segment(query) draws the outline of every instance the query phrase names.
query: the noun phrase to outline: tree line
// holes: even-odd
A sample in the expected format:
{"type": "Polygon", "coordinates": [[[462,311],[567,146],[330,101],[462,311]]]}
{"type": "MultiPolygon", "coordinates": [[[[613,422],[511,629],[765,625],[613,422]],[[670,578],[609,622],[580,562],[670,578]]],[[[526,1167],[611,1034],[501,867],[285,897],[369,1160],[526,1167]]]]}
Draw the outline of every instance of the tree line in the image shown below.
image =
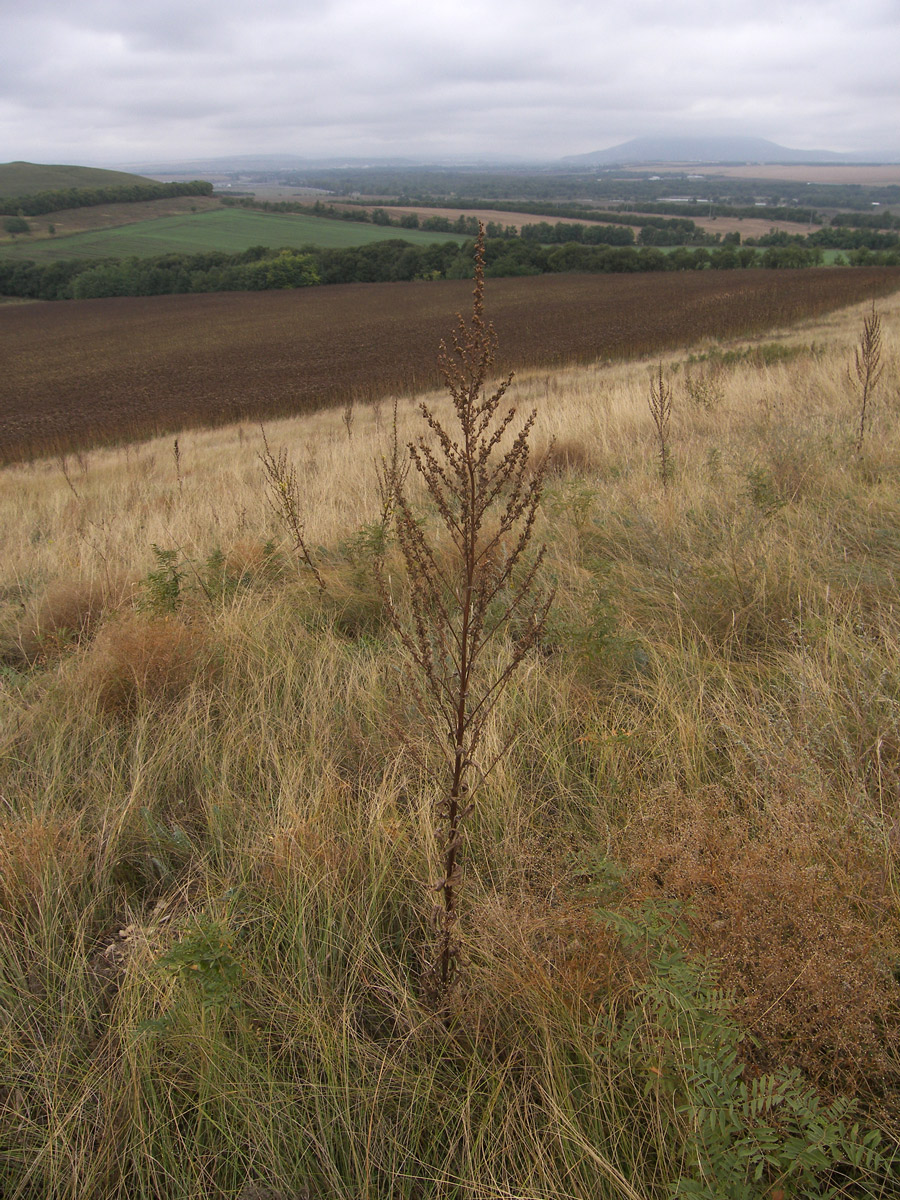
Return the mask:
{"type": "Polygon", "coordinates": [[[0,215],[35,216],[70,209],[89,207],[112,203],[128,203],[184,196],[211,196],[213,191],[213,185],[207,181],[198,180],[184,183],[140,183],[94,188],[70,188],[45,191],[28,195],[0,198],[0,215]]]}
{"type": "MultiPolygon", "coordinates": [[[[472,245],[443,242],[420,246],[395,239],[355,248],[331,249],[309,246],[299,249],[274,249],[258,245],[238,254],[212,251],[194,254],[177,253],[147,258],[86,260],[76,259],[49,263],[0,261],[0,294],[40,300],[55,300],[277,289],[348,283],[400,282],[472,277],[472,245]]],[[[715,247],[678,247],[668,253],[655,246],[586,245],[572,242],[554,246],[521,239],[487,238],[485,245],[485,275],[490,278],[572,272],[609,273],[685,270],[813,267],[822,261],[822,249],[794,243],[758,248],[731,243],[715,247]]],[[[848,255],[852,265],[900,265],[900,250],[875,252],[863,248],[848,255]]]]}

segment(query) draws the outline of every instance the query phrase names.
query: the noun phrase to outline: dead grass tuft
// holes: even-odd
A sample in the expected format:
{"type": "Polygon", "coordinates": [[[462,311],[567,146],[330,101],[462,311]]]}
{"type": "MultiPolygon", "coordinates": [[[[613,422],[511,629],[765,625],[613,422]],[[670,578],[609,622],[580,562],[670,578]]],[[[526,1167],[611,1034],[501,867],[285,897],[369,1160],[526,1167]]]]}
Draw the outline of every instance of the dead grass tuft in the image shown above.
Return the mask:
{"type": "Polygon", "coordinates": [[[0,657],[9,664],[31,664],[58,656],[67,645],[89,642],[95,634],[104,616],[122,602],[128,587],[123,578],[110,581],[94,578],[60,579],[51,583],[38,602],[25,611],[18,625],[7,638],[0,657]]]}
{"type": "Polygon", "coordinates": [[[555,439],[546,449],[536,448],[534,462],[546,462],[546,472],[548,476],[583,475],[596,471],[599,466],[596,439],[585,439],[563,438],[555,439]]]}
{"type": "Polygon", "coordinates": [[[632,866],[631,900],[648,896],[685,903],[694,949],[712,955],[721,965],[722,985],[735,991],[738,1016],[755,1040],[750,1054],[764,1070],[777,1063],[800,1067],[814,1082],[843,1092],[900,1083],[898,1031],[898,987],[891,970],[898,950],[891,929],[891,903],[882,855],[849,825],[835,827],[819,810],[813,797],[773,802],[769,814],[739,815],[729,810],[723,794],[713,789],[690,796],[675,791],[649,798],[623,835],[623,856],[632,866]]]}
{"type": "Polygon", "coordinates": [[[87,848],[73,819],[60,816],[41,815],[28,818],[8,820],[0,825],[0,910],[9,914],[26,909],[41,911],[54,905],[58,895],[74,889],[85,871],[87,848]]]}
{"type": "Polygon", "coordinates": [[[100,708],[109,713],[132,714],[145,700],[159,706],[174,703],[186,694],[194,684],[211,681],[216,672],[213,650],[208,633],[202,626],[187,624],[173,617],[146,618],[135,615],[106,625],[100,632],[84,665],[86,689],[96,696],[100,708]]]}

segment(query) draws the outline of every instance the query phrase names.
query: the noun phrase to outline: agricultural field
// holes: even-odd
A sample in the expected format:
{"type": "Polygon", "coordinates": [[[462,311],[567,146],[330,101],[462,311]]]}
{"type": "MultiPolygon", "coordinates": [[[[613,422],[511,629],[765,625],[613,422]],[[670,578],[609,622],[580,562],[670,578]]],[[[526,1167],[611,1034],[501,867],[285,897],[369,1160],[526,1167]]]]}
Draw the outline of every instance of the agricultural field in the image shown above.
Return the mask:
{"type": "MultiPolygon", "coordinates": [[[[431,216],[442,216],[454,221],[461,215],[472,216],[486,224],[492,222],[505,226],[510,225],[521,231],[522,225],[532,225],[546,219],[552,223],[589,224],[584,218],[557,216],[543,218],[534,214],[501,211],[489,209],[462,209],[410,206],[391,206],[389,211],[392,216],[407,213],[415,213],[423,220],[431,216]]],[[[703,215],[705,209],[686,206],[684,215],[706,232],[724,234],[732,232],[740,232],[743,238],[763,236],[774,229],[794,234],[800,231],[807,234],[822,227],[817,223],[799,227],[793,222],[731,217],[711,217],[703,215]]],[[[636,236],[642,223],[637,214],[631,227],[636,236]]],[[[351,211],[355,206],[333,202],[333,208],[351,211]]],[[[368,211],[378,206],[372,205],[368,211]]]]}
{"type": "Polygon", "coordinates": [[[439,506],[414,468],[399,484],[395,452],[429,433],[420,402],[459,439],[447,390],[427,392],[437,336],[449,338],[470,286],[335,289],[318,319],[307,293],[108,304],[48,305],[0,313],[4,339],[31,346],[29,404],[50,420],[53,389],[86,438],[115,433],[120,395],[136,428],[156,408],[165,436],[0,469],[0,1191],[4,1200],[896,1200],[900,1192],[900,430],[900,278],[861,271],[639,279],[488,281],[486,315],[498,325],[502,362],[521,369],[504,398],[519,414],[492,451],[525,450],[488,513],[490,533],[514,489],[536,487],[526,542],[538,595],[553,603],[535,624],[499,600],[486,615],[498,624],[473,669],[479,691],[530,645],[494,696],[468,775],[476,786],[449,874],[437,841],[455,747],[429,719],[427,670],[412,657],[417,576],[403,552],[394,513],[425,537],[447,585],[427,619],[437,657],[461,632],[462,568],[439,506]],[[258,408],[276,383],[287,413],[264,431],[246,422],[180,433],[166,422],[206,386],[211,418],[245,394],[258,408]],[[457,947],[463,969],[450,993],[434,993],[435,903],[451,874],[458,889],[457,947]],[[322,408],[308,373],[325,389],[339,351],[359,374],[360,399],[372,374],[388,390],[382,404],[322,408]],[[877,314],[882,373],[860,430],[859,346],[877,314]],[[392,405],[389,355],[406,343],[404,394],[392,405]],[[653,419],[654,386],[669,416],[653,419]],[[347,322],[330,344],[325,320],[347,322]]]}
{"type": "Polygon", "coordinates": [[[180,196],[153,200],[99,205],[63,210],[27,218],[32,234],[13,238],[7,234],[0,235],[0,247],[15,245],[21,249],[32,248],[27,257],[35,257],[34,244],[38,239],[54,237],[58,239],[79,233],[92,232],[169,217],[222,209],[221,203],[216,197],[196,196],[180,196]]]}
{"type": "MultiPolygon", "coordinates": [[[[801,185],[808,181],[812,183],[871,186],[887,186],[900,184],[900,163],[885,164],[778,164],[715,165],[707,166],[697,165],[696,171],[712,179],[719,177],[767,181],[793,181],[801,185]]],[[[647,168],[662,174],[672,173],[684,175],[685,164],[648,164],[647,168]]]]}
{"type": "Polygon", "coordinates": [[[202,205],[195,202],[196,212],[184,211],[179,215],[64,237],[30,241],[27,237],[0,246],[0,256],[9,259],[33,259],[40,262],[77,258],[100,258],[149,257],[170,253],[197,253],[207,250],[239,252],[256,245],[298,248],[311,244],[332,248],[344,248],[369,244],[400,236],[416,245],[451,240],[462,242],[463,236],[408,230],[390,230],[370,224],[338,221],[293,214],[271,214],[216,206],[212,211],[202,211],[202,205]]]}
{"type": "MultiPolygon", "coordinates": [[[[339,286],[258,293],[229,293],[4,306],[0,311],[0,337],[6,349],[0,386],[0,461],[206,425],[372,400],[397,391],[407,394],[436,384],[435,352],[455,313],[467,306],[472,284],[462,281],[339,286]]],[[[592,360],[610,362],[730,337],[757,335],[778,324],[816,316],[847,303],[891,291],[900,284],[900,269],[860,268],[855,270],[703,272],[637,275],[560,275],[488,281],[489,304],[502,345],[500,367],[517,369],[592,360]]]]}

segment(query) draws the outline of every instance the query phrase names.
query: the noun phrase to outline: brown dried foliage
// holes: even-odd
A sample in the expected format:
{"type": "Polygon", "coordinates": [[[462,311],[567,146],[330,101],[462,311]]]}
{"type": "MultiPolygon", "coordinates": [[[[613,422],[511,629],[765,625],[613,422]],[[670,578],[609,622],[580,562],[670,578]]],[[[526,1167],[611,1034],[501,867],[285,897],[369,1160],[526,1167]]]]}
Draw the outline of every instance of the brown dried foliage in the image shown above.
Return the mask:
{"type": "Polygon", "coordinates": [[[884,365],[881,360],[882,343],[881,320],[873,302],[870,314],[864,318],[863,329],[858,347],[855,349],[853,370],[850,374],[850,381],[855,383],[858,400],[858,423],[854,447],[857,453],[862,450],[866,429],[871,417],[871,403],[873,394],[882,376],[884,365]]]}
{"type": "Polygon", "coordinates": [[[690,796],[675,791],[647,800],[623,836],[623,856],[632,866],[632,898],[647,897],[685,902],[693,950],[711,954],[721,966],[722,985],[735,991],[738,1017],[754,1038],[750,1053],[764,1070],[777,1062],[797,1066],[820,1085],[842,1091],[900,1084],[896,983],[890,969],[898,947],[892,945],[890,904],[882,854],[854,830],[823,821],[812,797],[774,798],[769,812],[740,815],[729,809],[723,795],[714,790],[690,796]]]}
{"type": "Polygon", "coordinates": [[[160,706],[176,702],[196,683],[210,682],[215,676],[217,668],[207,632],[199,625],[189,625],[174,617],[148,618],[136,615],[108,623],[99,633],[84,664],[86,690],[95,695],[99,706],[108,713],[130,715],[146,700],[160,706]]]}
{"type": "Polygon", "coordinates": [[[648,405],[655,429],[659,462],[659,477],[664,487],[668,487],[672,474],[672,466],[670,442],[670,426],[672,406],[672,388],[665,382],[662,365],[660,362],[657,376],[651,377],[648,405]]]}
{"type": "Polygon", "coordinates": [[[0,827],[0,911],[10,915],[31,911],[39,915],[55,904],[59,893],[75,888],[83,877],[89,852],[74,820],[67,818],[48,816],[8,819],[0,827]]]}
{"type": "Polygon", "coordinates": [[[127,586],[122,580],[80,579],[59,579],[51,583],[38,602],[28,609],[0,647],[0,660],[13,665],[35,662],[56,656],[70,643],[85,644],[94,636],[104,615],[121,603],[127,586]]]}
{"type": "Polygon", "coordinates": [[[419,409],[430,434],[409,445],[410,458],[443,527],[444,545],[425,531],[402,477],[392,480],[397,538],[409,583],[409,614],[395,622],[423,686],[415,688],[416,700],[445,759],[446,788],[436,807],[441,833],[441,880],[434,886],[442,898],[433,915],[439,933],[435,983],[443,996],[458,977],[460,946],[455,930],[462,879],[459,861],[464,823],[473,810],[473,795],[490,769],[478,757],[487,722],[503,689],[542,633],[551,597],[540,595],[536,580],[545,550],[527,560],[544,479],[544,466],[532,467],[529,437],[537,414],[532,412],[513,435],[516,410],[499,408],[513,378],[510,374],[488,395],[484,388],[496,356],[497,335],[484,318],[484,230],[476,243],[476,269],[471,321],[460,316],[450,347],[442,341],[439,357],[440,372],[452,400],[455,421],[450,428],[423,402],[419,409]],[[490,653],[515,624],[517,636],[497,658],[490,653]]]}
{"type": "Polygon", "coordinates": [[[281,448],[276,456],[270,448],[263,428],[264,453],[258,455],[264,471],[266,486],[266,498],[273,513],[284,525],[291,537],[294,550],[311,571],[322,594],[327,591],[326,585],[313,559],[306,539],[301,507],[301,491],[295,464],[290,461],[286,448],[281,448]]]}

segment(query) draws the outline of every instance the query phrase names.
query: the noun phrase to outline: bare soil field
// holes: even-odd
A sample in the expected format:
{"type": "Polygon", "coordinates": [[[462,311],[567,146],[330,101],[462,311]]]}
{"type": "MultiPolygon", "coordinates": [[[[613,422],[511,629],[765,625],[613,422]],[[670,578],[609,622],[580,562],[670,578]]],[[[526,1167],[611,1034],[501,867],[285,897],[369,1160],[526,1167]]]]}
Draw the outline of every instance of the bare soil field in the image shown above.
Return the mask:
{"type": "Polygon", "coordinates": [[[723,235],[733,232],[740,232],[742,240],[751,237],[757,238],[765,235],[774,230],[803,235],[823,228],[820,223],[807,224],[803,223],[752,218],[719,217],[705,218],[698,216],[692,216],[695,224],[706,231],[723,235]]]}
{"type": "MultiPolygon", "coordinates": [[[[231,293],[32,304],[0,308],[0,463],[200,426],[295,413],[429,389],[439,384],[435,352],[458,312],[469,308],[471,284],[465,280],[441,283],[365,284],[257,293],[231,293]]],[[[628,275],[563,275],[488,281],[486,304],[501,341],[498,370],[639,357],[705,341],[750,336],[900,288],[900,268],[861,268],[852,270],[705,272],[628,275]]]]}

